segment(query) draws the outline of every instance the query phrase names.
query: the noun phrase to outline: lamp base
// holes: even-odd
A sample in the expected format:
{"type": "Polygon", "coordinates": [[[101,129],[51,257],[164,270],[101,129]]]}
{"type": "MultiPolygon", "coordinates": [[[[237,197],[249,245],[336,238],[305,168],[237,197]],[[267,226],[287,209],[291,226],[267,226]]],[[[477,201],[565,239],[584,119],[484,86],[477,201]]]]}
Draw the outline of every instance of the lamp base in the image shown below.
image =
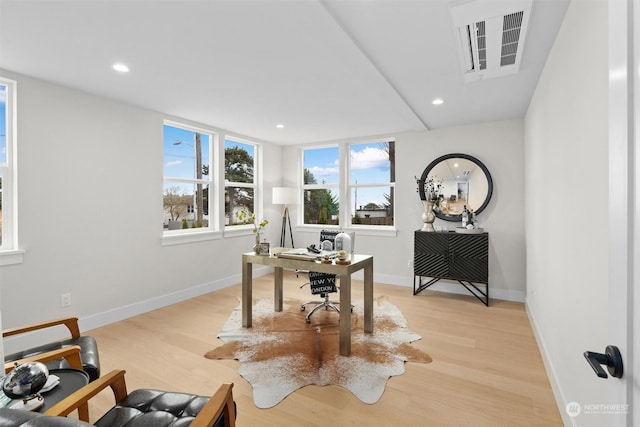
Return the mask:
{"type": "Polygon", "coordinates": [[[40,409],[44,404],[44,399],[42,395],[38,394],[27,399],[16,400],[6,406],[11,409],[15,409],[27,411],[36,411],[40,409]]]}

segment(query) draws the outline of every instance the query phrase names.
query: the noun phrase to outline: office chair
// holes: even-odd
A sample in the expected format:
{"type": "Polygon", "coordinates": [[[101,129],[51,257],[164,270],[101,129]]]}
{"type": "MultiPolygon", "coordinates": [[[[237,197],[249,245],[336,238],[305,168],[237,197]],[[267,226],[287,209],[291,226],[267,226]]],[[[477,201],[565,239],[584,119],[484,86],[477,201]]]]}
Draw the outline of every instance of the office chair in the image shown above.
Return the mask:
{"type": "MultiPolygon", "coordinates": [[[[312,271],[308,271],[309,281],[300,285],[300,289],[309,284],[312,294],[321,296],[322,300],[313,300],[305,302],[300,306],[300,311],[305,311],[307,305],[314,304],[315,306],[307,315],[305,319],[307,324],[311,322],[311,317],[314,313],[322,308],[326,310],[331,309],[338,313],[340,312],[338,306],[340,301],[330,301],[330,294],[337,292],[339,288],[336,284],[337,275],[312,271]]],[[[333,252],[333,246],[336,235],[340,232],[334,231],[322,230],[320,234],[320,245],[322,252],[326,253],[326,251],[333,252]]],[[[349,309],[353,312],[354,307],[352,304],[349,309]]],[[[297,276],[301,271],[296,271],[297,276]]]]}

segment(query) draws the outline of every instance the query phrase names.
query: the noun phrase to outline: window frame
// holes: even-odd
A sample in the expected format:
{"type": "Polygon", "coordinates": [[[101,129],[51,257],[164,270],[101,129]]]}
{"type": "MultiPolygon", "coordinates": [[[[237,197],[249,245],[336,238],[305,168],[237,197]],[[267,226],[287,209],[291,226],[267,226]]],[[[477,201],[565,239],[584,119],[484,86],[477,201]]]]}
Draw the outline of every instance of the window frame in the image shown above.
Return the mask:
{"type": "MultiPolygon", "coordinates": [[[[165,183],[188,184],[202,184],[204,189],[207,184],[209,186],[208,203],[208,221],[207,226],[195,228],[173,230],[163,229],[162,234],[162,245],[172,245],[220,238],[218,203],[219,194],[218,173],[220,169],[219,154],[219,132],[202,126],[193,125],[185,122],[166,119],[162,121],[163,133],[163,151],[162,196],[164,201],[165,183]],[[189,131],[208,135],[209,139],[209,164],[209,173],[208,178],[202,177],[201,179],[166,176],[164,172],[165,155],[164,150],[164,126],[168,126],[189,131]]],[[[162,211],[164,216],[166,212],[163,202],[162,211]]]]}
{"type": "Polygon", "coordinates": [[[351,176],[352,167],[351,146],[390,142],[394,142],[394,151],[395,149],[395,138],[379,138],[381,139],[358,141],[353,141],[346,143],[346,151],[347,165],[345,173],[345,179],[347,187],[348,205],[348,211],[346,214],[345,221],[348,221],[348,227],[356,229],[389,230],[396,230],[395,217],[395,181],[391,181],[391,176],[388,182],[381,182],[351,183],[351,176]],[[355,201],[351,199],[352,191],[357,188],[380,188],[382,187],[392,189],[390,196],[392,197],[393,215],[393,225],[374,225],[352,224],[351,219],[356,213],[354,209],[355,201]]]}
{"type": "MultiPolygon", "coordinates": [[[[222,194],[224,196],[228,187],[252,188],[254,196],[253,203],[253,212],[258,222],[264,218],[264,209],[262,193],[262,160],[263,148],[262,144],[248,139],[225,133],[223,142],[221,145],[222,154],[221,165],[222,163],[221,178],[224,184],[222,194]],[[247,183],[231,181],[227,182],[225,175],[224,165],[226,160],[226,144],[227,140],[253,146],[253,183],[247,183]]],[[[226,224],[226,203],[222,203],[221,216],[224,222],[224,230],[225,236],[239,236],[253,234],[254,226],[251,224],[242,224],[232,225],[230,220],[230,224],[226,224]]]]}
{"type": "MultiPolygon", "coordinates": [[[[395,137],[380,137],[382,138],[342,141],[321,145],[314,145],[304,146],[299,149],[298,158],[300,169],[297,179],[300,184],[302,198],[304,195],[304,191],[308,189],[337,189],[339,194],[339,213],[337,225],[319,224],[304,224],[304,205],[298,210],[296,231],[307,232],[328,229],[351,231],[357,231],[357,234],[384,237],[397,237],[396,216],[394,212],[394,225],[377,225],[351,224],[351,216],[355,214],[351,194],[354,187],[395,187],[395,182],[370,183],[354,184],[350,183],[351,169],[351,146],[384,142],[396,141],[395,137]],[[304,184],[304,151],[338,146],[339,175],[338,184],[304,184]]],[[[396,192],[393,191],[393,200],[394,210],[396,209],[396,192]]]]}
{"type": "Polygon", "coordinates": [[[17,82],[0,76],[0,85],[6,86],[6,99],[5,103],[6,119],[6,133],[5,140],[6,144],[5,163],[0,163],[0,170],[2,174],[2,243],[0,243],[0,266],[23,263],[24,250],[19,249],[18,228],[18,205],[17,180],[17,82]]]}

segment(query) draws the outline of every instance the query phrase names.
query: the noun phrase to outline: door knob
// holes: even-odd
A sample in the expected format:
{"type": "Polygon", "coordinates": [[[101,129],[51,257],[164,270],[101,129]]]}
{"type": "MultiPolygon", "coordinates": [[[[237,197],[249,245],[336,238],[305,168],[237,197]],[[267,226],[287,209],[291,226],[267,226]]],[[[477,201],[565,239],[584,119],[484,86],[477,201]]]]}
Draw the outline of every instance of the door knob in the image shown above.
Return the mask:
{"type": "Polygon", "coordinates": [[[616,346],[608,345],[604,354],[587,351],[584,352],[584,356],[598,377],[603,378],[608,378],[607,374],[604,370],[601,365],[606,365],[610,375],[617,378],[621,378],[623,373],[623,364],[621,354],[619,350],[616,346]]]}

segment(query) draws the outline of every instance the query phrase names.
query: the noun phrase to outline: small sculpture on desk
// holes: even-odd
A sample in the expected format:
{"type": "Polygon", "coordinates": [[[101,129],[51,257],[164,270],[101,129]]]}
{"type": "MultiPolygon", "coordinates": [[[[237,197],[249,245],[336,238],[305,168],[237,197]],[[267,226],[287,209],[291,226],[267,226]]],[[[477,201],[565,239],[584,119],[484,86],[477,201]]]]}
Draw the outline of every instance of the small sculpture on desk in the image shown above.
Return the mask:
{"type": "Polygon", "coordinates": [[[347,265],[351,263],[351,262],[348,258],[347,260],[347,255],[346,251],[342,250],[340,252],[339,250],[337,257],[336,264],[343,265],[347,265]]]}

